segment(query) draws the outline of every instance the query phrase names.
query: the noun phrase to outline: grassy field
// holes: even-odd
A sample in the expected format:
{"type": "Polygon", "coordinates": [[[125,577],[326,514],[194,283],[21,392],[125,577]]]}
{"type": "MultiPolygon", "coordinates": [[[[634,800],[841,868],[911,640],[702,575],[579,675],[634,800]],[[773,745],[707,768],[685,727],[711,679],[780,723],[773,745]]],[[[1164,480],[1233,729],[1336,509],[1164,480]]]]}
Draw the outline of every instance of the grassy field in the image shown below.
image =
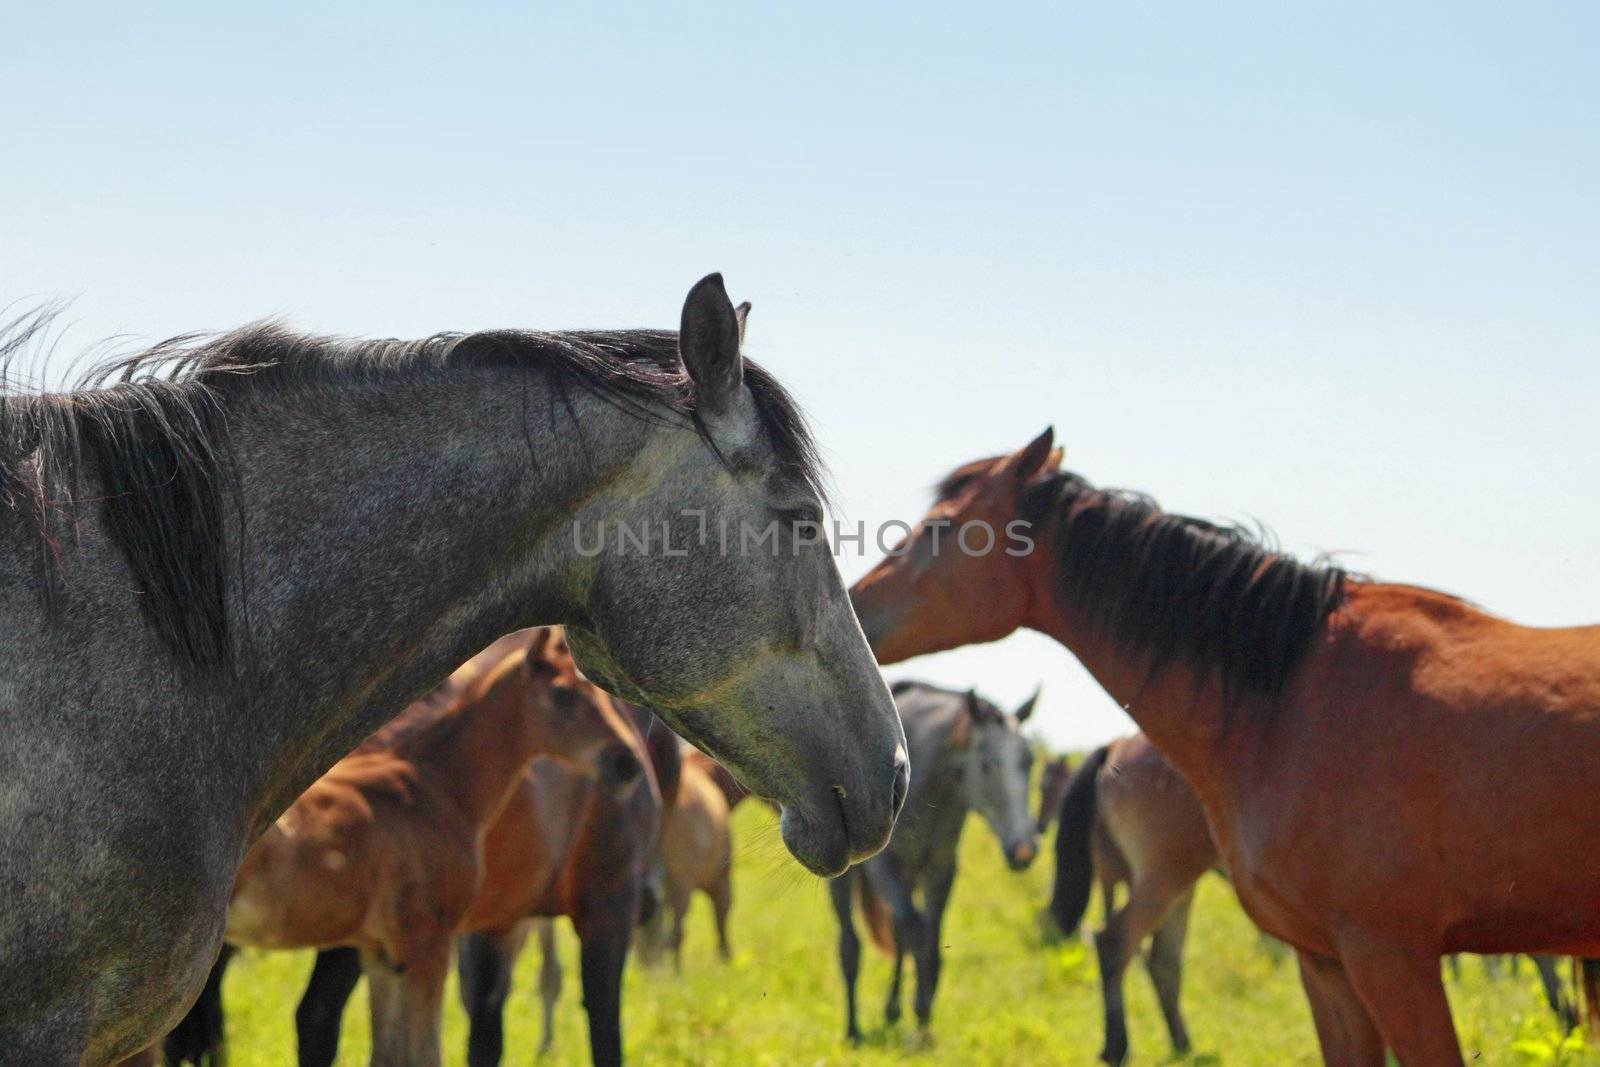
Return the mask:
{"type": "MultiPolygon", "coordinates": [[[[714,955],[709,907],[700,899],[691,917],[683,975],[630,965],[624,993],[627,1052],[635,1063],[752,1064],[1093,1064],[1100,1045],[1100,1006],[1095,963],[1079,940],[1056,937],[1040,916],[1051,867],[1049,854],[1029,872],[1010,874],[986,828],[974,819],[964,837],[962,866],[945,928],[945,967],[929,1042],[917,1042],[909,1025],[886,1031],[881,1018],[889,965],[876,951],[864,952],[860,991],[866,1040],[858,1050],[845,1046],[833,920],[824,887],[783,856],[770,812],[748,803],[737,811],[733,962],[723,966],[714,955]]],[[[1292,955],[1256,934],[1222,879],[1208,875],[1201,885],[1188,948],[1184,1003],[1196,1050],[1184,1063],[1278,1066],[1319,1062],[1292,955]]],[[[1516,976],[1490,981],[1479,961],[1468,957],[1450,991],[1468,1061],[1487,1064],[1600,1064],[1600,1051],[1585,1050],[1575,1037],[1564,1047],[1526,961],[1516,976]]],[[[233,1067],[276,1067],[293,1062],[292,1009],[310,968],[309,953],[249,953],[234,962],[226,986],[233,1067]]],[[[1152,990],[1142,968],[1133,968],[1127,982],[1134,1064],[1172,1063],[1152,990]]],[[[523,957],[507,1020],[509,1065],[537,1062],[536,949],[523,957]]],[[[587,1064],[586,1038],[576,981],[575,939],[563,923],[562,948],[567,974],[553,1064],[587,1064]]],[[[340,1065],[366,1063],[367,1027],[364,985],[347,1012],[340,1065]]],[[[462,1063],[466,1024],[451,989],[445,1031],[446,1063],[462,1063]]]]}

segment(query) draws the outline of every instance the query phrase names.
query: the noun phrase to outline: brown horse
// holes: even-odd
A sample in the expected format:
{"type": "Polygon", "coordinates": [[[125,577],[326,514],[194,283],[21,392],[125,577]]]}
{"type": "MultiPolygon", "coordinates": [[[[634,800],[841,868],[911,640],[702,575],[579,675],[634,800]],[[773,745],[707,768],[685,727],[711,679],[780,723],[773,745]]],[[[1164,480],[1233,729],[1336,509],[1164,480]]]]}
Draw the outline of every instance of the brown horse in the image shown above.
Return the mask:
{"type": "Polygon", "coordinates": [[[729,804],[722,788],[706,766],[720,766],[686,746],[677,800],[664,816],[659,849],[665,904],[646,926],[641,942],[642,955],[652,962],[664,946],[671,951],[675,968],[681,969],[681,950],[685,918],[694,892],[705,893],[712,905],[721,959],[731,958],[726,926],[731,903],[732,840],[729,825],[729,804]]]}
{"type": "Polygon", "coordinates": [[[1324,1056],[1332,1064],[1381,1065],[1386,1044],[1404,1065],[1460,1064],[1461,1054],[1441,979],[1439,957],[1448,951],[1595,954],[1600,948],[1600,853],[1571,846],[1600,835],[1600,809],[1585,800],[1583,785],[1600,777],[1600,628],[1533,629],[1505,621],[1443,592],[1354,578],[1334,567],[1295,562],[1236,530],[1163,512],[1141,496],[1099,489],[1063,471],[1049,431],[1016,453],[967,464],[942,481],[932,510],[904,546],[858,582],[853,595],[864,628],[882,663],[1003,636],[1024,625],[1055,637],[1072,651],[1190,782],[1203,805],[1245,910],[1260,927],[1295,946],[1324,1056]],[[982,547],[985,527],[996,541],[988,553],[954,550],[950,532],[969,528],[968,544],[982,547]]]}
{"type": "Polygon", "coordinates": [[[1092,882],[1101,885],[1105,908],[1105,924],[1095,935],[1105,1013],[1105,1043],[1100,1057],[1107,1063],[1123,1063],[1128,1046],[1123,994],[1123,973],[1148,936],[1152,943],[1145,959],[1176,1055],[1186,1054],[1191,1044],[1179,1004],[1183,950],[1195,882],[1219,861],[1200,802],[1188,784],[1143,734],[1135,733],[1092,752],[1066,786],[1059,801],[1060,825],[1056,845],[1057,867],[1051,909],[1061,927],[1069,933],[1077,930],[1087,906],[1092,882]],[[1128,885],[1128,897],[1119,909],[1116,905],[1116,886],[1128,885]]]}
{"type": "MultiPolygon", "coordinates": [[[[659,843],[662,803],[657,782],[666,782],[669,794],[682,791],[677,737],[641,709],[636,709],[647,733],[639,742],[647,752],[651,787],[620,799],[555,764],[536,760],[492,830],[486,845],[488,868],[484,888],[466,920],[458,947],[462,999],[470,1021],[468,1060],[470,1067],[489,1067],[500,1062],[503,1051],[503,1014],[515,962],[527,939],[530,918],[569,916],[580,941],[580,976],[593,1062],[601,1067],[622,1063],[621,1002],[622,972],[635,924],[655,905],[646,894],[649,871],[659,843]]],[[[552,1015],[562,980],[548,924],[544,922],[545,961],[540,980],[544,1025],[541,1050],[548,1050],[553,1038],[552,1015]]]]}
{"type": "Polygon", "coordinates": [[[1070,762],[1066,756],[1057,756],[1047,760],[1041,770],[1039,790],[1039,804],[1036,822],[1037,832],[1042,838],[1057,815],[1073,774],[1070,762]]]}
{"type": "Polygon", "coordinates": [[[439,1011],[453,938],[483,888],[485,836],[535,755],[551,756],[614,789],[631,792],[643,769],[628,723],[606,695],[578,675],[558,629],[534,629],[503,639],[454,673],[448,681],[315,782],[252,848],[238,874],[226,928],[228,943],[278,949],[348,945],[356,948],[371,989],[373,1064],[438,1064],[439,1011]]]}
{"type": "Polygon", "coordinates": [[[721,764],[711,757],[690,746],[684,745],[682,758],[684,767],[694,765],[715,784],[722,793],[730,812],[752,794],[735,779],[731,773],[721,764]]]}
{"type": "MultiPolygon", "coordinates": [[[[552,1047],[553,1009],[563,980],[548,917],[569,915],[581,942],[580,965],[593,1062],[600,1066],[622,1063],[621,980],[635,918],[654,907],[646,891],[648,868],[657,845],[663,793],[674,797],[680,785],[679,739],[642,708],[631,707],[637,729],[631,742],[648,767],[644,786],[621,798],[557,762],[535,759],[507,801],[485,839],[485,876],[476,901],[461,925],[458,953],[461,995],[469,1020],[468,1063],[473,1067],[499,1064],[504,1048],[503,1014],[515,962],[532,931],[537,930],[545,950],[539,990],[543,1006],[542,1052],[552,1047]]],[[[349,950],[335,949],[321,953],[297,1012],[302,1067],[330,1067],[336,1057],[343,1008],[361,973],[349,950]]]]}

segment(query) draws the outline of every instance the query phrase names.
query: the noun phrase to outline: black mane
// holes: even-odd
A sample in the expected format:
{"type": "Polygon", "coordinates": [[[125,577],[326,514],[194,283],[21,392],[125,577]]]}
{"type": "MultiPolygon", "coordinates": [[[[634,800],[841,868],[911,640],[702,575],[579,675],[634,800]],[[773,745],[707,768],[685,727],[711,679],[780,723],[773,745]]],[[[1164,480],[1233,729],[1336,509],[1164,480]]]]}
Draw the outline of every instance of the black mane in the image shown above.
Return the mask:
{"type": "MultiPolygon", "coordinates": [[[[228,663],[231,648],[225,607],[224,508],[239,506],[226,418],[230,397],[275,389],[333,387],[381,377],[437,373],[453,367],[535,366],[550,377],[559,393],[578,387],[643,418],[687,418],[706,436],[695,407],[694,387],[678,357],[676,332],[653,330],[542,332],[506,330],[441,334],[420,340],[355,340],[313,336],[267,322],[218,335],[185,335],[90,370],[69,392],[34,394],[0,386],[0,503],[23,515],[36,536],[47,603],[58,590],[59,561],[78,503],[97,503],[136,580],[145,617],[183,661],[205,669],[228,663]]],[[[779,466],[820,494],[824,492],[822,468],[803,413],[787,392],[764,368],[746,360],[743,375],[779,466]]],[[[0,329],[0,373],[47,330],[49,312],[25,316],[0,329]]]]}
{"type": "MultiPolygon", "coordinates": [[[[1118,644],[1147,654],[1152,673],[1176,660],[1220,680],[1225,696],[1279,693],[1329,615],[1342,604],[1349,575],[1334,565],[1301,562],[1278,550],[1263,533],[1162,511],[1150,498],[1130,491],[1098,488],[1076,474],[1061,471],[1027,488],[1022,513],[1036,531],[1049,530],[1049,550],[1056,554],[1056,595],[1118,644]]],[[[936,500],[951,499],[991,468],[999,457],[970,462],[950,473],[935,489],[936,500]]]]}
{"type": "Polygon", "coordinates": [[[1054,518],[1052,549],[1057,553],[1057,595],[1087,612],[1090,622],[1119,643],[1147,654],[1153,672],[1177,659],[1219,680],[1228,699],[1248,693],[1278,694],[1327,619],[1343,602],[1348,574],[1334,565],[1304,563],[1278,550],[1261,532],[1165,512],[1143,494],[1094,487],[1077,475],[1063,472],[1029,489],[1024,511],[1037,530],[1054,518]]]}

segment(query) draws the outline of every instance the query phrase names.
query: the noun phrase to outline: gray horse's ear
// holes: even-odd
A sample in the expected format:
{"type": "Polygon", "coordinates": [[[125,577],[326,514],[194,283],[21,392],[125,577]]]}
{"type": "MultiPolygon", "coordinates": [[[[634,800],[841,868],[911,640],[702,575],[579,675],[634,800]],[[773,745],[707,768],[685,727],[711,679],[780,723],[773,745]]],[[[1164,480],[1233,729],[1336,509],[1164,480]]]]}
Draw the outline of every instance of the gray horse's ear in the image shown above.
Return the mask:
{"type": "Polygon", "coordinates": [[[743,301],[734,309],[737,321],[739,342],[742,349],[745,338],[747,318],[752,307],[751,301],[743,301]]]}
{"type": "Polygon", "coordinates": [[[712,415],[732,409],[742,386],[742,359],[740,353],[742,319],[729,300],[720,273],[713,273],[700,280],[689,292],[682,311],[679,340],[679,353],[687,373],[695,385],[697,408],[712,415]]]}
{"type": "Polygon", "coordinates": [[[974,689],[969,689],[965,695],[965,701],[966,709],[970,718],[975,721],[982,721],[983,715],[983,709],[980,701],[974,689]]]}
{"type": "Polygon", "coordinates": [[[1025,722],[1032,713],[1042,690],[1042,683],[1035,690],[1031,696],[1018,708],[1014,714],[1015,719],[1019,723],[1025,722]]]}

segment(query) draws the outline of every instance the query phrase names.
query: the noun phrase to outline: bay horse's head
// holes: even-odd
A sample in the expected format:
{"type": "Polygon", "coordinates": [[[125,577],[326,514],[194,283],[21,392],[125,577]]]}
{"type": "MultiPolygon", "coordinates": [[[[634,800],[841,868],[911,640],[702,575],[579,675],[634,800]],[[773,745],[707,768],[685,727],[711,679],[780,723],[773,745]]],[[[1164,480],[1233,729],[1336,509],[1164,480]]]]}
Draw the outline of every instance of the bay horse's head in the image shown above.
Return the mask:
{"type": "Polygon", "coordinates": [[[884,846],[905,793],[908,769],[900,720],[849,602],[826,536],[814,450],[797,409],[771,377],[740,354],[747,305],[735,310],[716,274],[693,287],[683,307],[678,351],[686,388],[692,391],[691,418],[663,427],[622,475],[589,497],[584,512],[596,520],[578,535],[602,546],[598,551],[578,546],[585,563],[583,608],[567,631],[580,666],[606,689],[653,708],[677,732],[717,759],[754,791],[782,805],[782,836],[793,855],[817,874],[833,875],[884,846]]]}
{"type": "Polygon", "coordinates": [[[1038,831],[1041,835],[1045,833],[1058,814],[1072,775],[1070,764],[1066,756],[1058,756],[1047,761],[1041,771],[1039,808],[1036,823],[1038,831]]]}
{"type": "Polygon", "coordinates": [[[962,750],[963,794],[969,807],[986,821],[1000,843],[1005,859],[1012,870],[1027,869],[1037,854],[1037,828],[1029,811],[1029,785],[1034,752],[1019,727],[1031,715],[1038,696],[1037,692],[1010,715],[971,690],[964,697],[965,710],[952,735],[952,743],[962,750]]]}
{"type": "Polygon", "coordinates": [[[928,653],[1003,638],[1025,622],[1034,588],[1026,569],[1036,533],[1025,518],[1024,503],[1028,488],[1056,472],[1062,453],[1053,446],[1053,431],[1049,430],[1013,454],[974,461],[956,469],[938,485],[933,505],[907,537],[852,587],[850,596],[878,660],[886,664],[928,653]]]}
{"type": "Polygon", "coordinates": [[[638,733],[608,695],[578,672],[561,627],[543,627],[532,630],[520,664],[535,684],[520,687],[542,753],[566,763],[619,795],[629,793],[643,778],[645,753],[638,733]]]}

